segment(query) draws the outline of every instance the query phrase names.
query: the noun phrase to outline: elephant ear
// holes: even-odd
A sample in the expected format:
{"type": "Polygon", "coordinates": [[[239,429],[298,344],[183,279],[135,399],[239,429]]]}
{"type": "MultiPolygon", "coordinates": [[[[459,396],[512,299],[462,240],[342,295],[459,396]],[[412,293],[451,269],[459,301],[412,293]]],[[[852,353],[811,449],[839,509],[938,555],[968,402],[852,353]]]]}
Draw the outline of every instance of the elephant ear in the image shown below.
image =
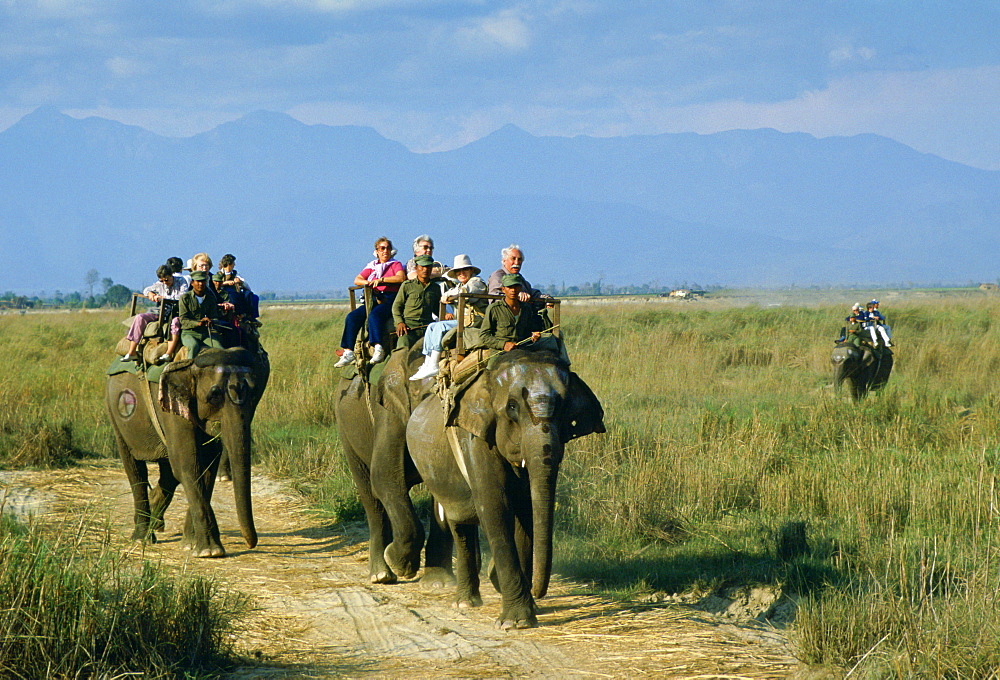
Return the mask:
{"type": "Polygon", "coordinates": [[[606,432],[603,419],[604,415],[603,408],[596,396],[587,384],[574,372],[569,372],[570,377],[567,390],[566,429],[566,441],[593,433],[602,433],[606,432]]]}
{"type": "Polygon", "coordinates": [[[487,373],[483,373],[457,397],[454,411],[449,423],[457,425],[463,429],[486,441],[492,446],[495,442],[496,413],[488,387],[487,373]]]}
{"type": "Polygon", "coordinates": [[[193,360],[183,360],[181,361],[171,362],[163,372],[159,382],[159,401],[163,411],[181,416],[194,423],[198,424],[196,395],[194,379],[191,370],[193,360]]]}

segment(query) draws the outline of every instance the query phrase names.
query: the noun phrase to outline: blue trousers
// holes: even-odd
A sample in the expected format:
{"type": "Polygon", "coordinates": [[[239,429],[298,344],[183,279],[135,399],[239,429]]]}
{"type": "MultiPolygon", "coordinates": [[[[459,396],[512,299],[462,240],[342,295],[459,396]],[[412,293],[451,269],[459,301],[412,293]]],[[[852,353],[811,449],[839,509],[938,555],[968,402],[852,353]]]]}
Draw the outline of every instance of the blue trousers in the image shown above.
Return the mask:
{"type": "MultiPolygon", "coordinates": [[[[375,305],[369,318],[367,318],[369,340],[370,344],[384,344],[383,330],[385,323],[392,315],[392,303],[395,297],[394,293],[384,295],[385,302],[375,305]]],[[[353,350],[358,335],[368,315],[363,304],[347,314],[341,344],[341,348],[353,350]]]]}
{"type": "Polygon", "coordinates": [[[457,320],[448,320],[431,323],[427,328],[424,336],[423,349],[423,354],[428,355],[433,351],[441,351],[443,347],[442,343],[443,337],[448,331],[457,326],[457,320]]]}

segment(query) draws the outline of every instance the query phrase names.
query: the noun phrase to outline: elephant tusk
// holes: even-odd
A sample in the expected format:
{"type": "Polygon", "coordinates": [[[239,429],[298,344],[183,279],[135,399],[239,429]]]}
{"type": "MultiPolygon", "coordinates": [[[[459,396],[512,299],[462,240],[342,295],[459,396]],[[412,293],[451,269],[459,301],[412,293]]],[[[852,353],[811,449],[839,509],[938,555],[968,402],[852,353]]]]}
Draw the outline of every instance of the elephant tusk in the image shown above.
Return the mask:
{"type": "Polygon", "coordinates": [[[438,509],[438,513],[440,521],[443,522],[445,521],[445,510],[442,504],[438,503],[437,505],[438,509]]]}
{"type": "Polygon", "coordinates": [[[524,459],[522,459],[521,466],[522,468],[526,468],[526,460],[524,459]]]}

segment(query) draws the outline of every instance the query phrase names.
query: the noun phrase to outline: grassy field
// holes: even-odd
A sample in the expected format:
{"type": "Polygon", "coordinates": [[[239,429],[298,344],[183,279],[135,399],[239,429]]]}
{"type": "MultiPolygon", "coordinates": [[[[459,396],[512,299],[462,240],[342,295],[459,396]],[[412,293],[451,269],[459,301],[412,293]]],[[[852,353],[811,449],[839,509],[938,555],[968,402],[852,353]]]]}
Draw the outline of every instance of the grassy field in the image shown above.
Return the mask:
{"type": "MultiPolygon", "coordinates": [[[[620,301],[566,305],[562,319],[575,370],[592,386],[606,408],[608,432],[570,444],[559,480],[556,570],[626,596],[764,584],[798,594],[801,604],[793,632],[802,660],[851,668],[858,677],[988,677],[1000,671],[998,496],[1000,400],[994,381],[1000,361],[1000,300],[975,291],[880,295],[898,344],[896,370],[886,390],[857,405],[830,389],[829,351],[850,303],[871,299],[856,292],[805,291],[683,303],[652,300],[630,304],[620,301]]],[[[112,347],[124,330],[119,313],[0,316],[0,399],[9,407],[0,413],[0,464],[9,467],[63,463],[81,456],[115,456],[101,396],[112,347]]],[[[343,310],[265,309],[262,336],[272,358],[273,376],[254,425],[258,465],[291,479],[339,520],[362,516],[336,441],[331,388],[343,310]]]]}

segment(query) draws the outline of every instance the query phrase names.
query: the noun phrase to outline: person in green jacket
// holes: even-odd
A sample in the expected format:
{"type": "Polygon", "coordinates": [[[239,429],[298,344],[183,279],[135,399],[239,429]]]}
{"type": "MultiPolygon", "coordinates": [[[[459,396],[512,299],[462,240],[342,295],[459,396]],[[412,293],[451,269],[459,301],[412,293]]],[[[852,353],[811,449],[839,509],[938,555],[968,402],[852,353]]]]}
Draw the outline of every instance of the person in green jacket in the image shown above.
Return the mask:
{"type": "Polygon", "coordinates": [[[521,301],[520,294],[523,289],[523,278],[518,274],[506,274],[502,276],[501,289],[504,299],[494,302],[488,306],[480,329],[478,346],[498,350],[509,351],[528,339],[533,343],[538,341],[544,328],[544,322],[533,305],[521,301]]]}
{"type": "Polygon", "coordinates": [[[217,331],[212,331],[212,325],[222,320],[222,311],[229,312],[233,309],[232,303],[220,301],[209,283],[210,276],[207,272],[195,270],[191,275],[191,288],[180,296],[178,313],[181,330],[181,343],[188,348],[188,358],[194,359],[205,347],[223,348],[217,331]]]}
{"type": "MultiPolygon", "coordinates": [[[[422,337],[426,327],[434,321],[439,310],[442,291],[442,279],[433,275],[432,271],[435,265],[434,259],[428,255],[421,255],[415,258],[415,270],[416,278],[406,281],[401,285],[392,307],[393,317],[397,335],[401,340],[400,346],[411,346],[422,337]]],[[[377,363],[373,355],[372,363],[377,363]]]]}

